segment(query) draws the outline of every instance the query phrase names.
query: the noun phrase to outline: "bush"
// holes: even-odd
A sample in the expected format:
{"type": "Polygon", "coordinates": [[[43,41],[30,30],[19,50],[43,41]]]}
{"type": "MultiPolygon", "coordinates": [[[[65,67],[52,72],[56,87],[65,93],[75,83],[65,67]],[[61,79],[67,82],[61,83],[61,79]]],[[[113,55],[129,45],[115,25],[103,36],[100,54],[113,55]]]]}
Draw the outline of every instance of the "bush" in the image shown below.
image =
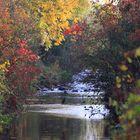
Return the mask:
{"type": "Polygon", "coordinates": [[[58,62],[56,60],[56,62],[50,65],[51,66],[46,66],[42,75],[40,76],[39,85],[50,86],[60,84],[62,84],[71,80],[72,75],[69,71],[63,70],[61,69],[58,62]]]}

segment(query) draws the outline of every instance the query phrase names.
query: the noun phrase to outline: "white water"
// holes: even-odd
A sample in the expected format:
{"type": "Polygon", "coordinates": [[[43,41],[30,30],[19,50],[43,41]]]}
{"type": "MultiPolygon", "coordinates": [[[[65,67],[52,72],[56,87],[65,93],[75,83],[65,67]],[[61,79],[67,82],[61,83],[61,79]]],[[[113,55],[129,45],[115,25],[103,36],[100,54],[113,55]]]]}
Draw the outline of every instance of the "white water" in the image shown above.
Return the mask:
{"type": "MultiPolygon", "coordinates": [[[[43,109],[42,111],[38,110],[37,112],[40,112],[49,114],[57,116],[64,117],[75,118],[86,119],[91,120],[89,119],[94,119],[96,120],[105,118],[109,113],[109,112],[105,107],[104,105],[71,105],[53,104],[50,104],[46,105],[40,105],[41,108],[46,108],[45,110],[43,109]]],[[[79,73],[74,75],[72,79],[72,82],[68,84],[68,87],[70,87],[66,90],[59,90],[59,88],[57,87],[52,88],[54,89],[48,89],[46,88],[42,90],[37,94],[40,95],[45,95],[49,93],[57,93],[59,96],[59,93],[66,93],[68,97],[68,94],[73,94],[78,95],[78,97],[82,96],[84,95],[85,97],[89,96],[94,95],[93,99],[97,99],[103,97],[100,95],[104,92],[95,92],[94,89],[94,85],[91,83],[84,83],[83,80],[90,75],[91,75],[91,71],[89,70],[84,70],[79,73]]],[[[53,97],[53,94],[52,95],[53,97]]],[[[38,106],[39,108],[39,105],[38,106]]]]}
{"type": "Polygon", "coordinates": [[[106,116],[107,116],[109,112],[105,107],[104,105],[70,105],[54,104],[50,104],[46,105],[30,105],[31,109],[33,107],[43,108],[42,112],[40,109],[39,109],[35,111],[32,112],[40,112],[50,114],[55,116],[64,117],[72,118],[87,119],[95,119],[97,120],[102,119],[106,116]],[[45,109],[46,107],[46,111],[45,109]]]}
{"type": "Polygon", "coordinates": [[[48,93],[65,93],[70,94],[85,95],[99,95],[103,93],[104,92],[95,92],[94,89],[94,85],[91,83],[90,82],[84,83],[83,80],[90,75],[91,75],[91,71],[87,69],[85,70],[84,70],[80,72],[77,74],[73,75],[72,80],[72,82],[67,84],[68,89],[63,90],[59,90],[59,88],[57,87],[51,88],[53,89],[44,88],[39,91],[38,91],[37,95],[46,95],[48,93]]]}

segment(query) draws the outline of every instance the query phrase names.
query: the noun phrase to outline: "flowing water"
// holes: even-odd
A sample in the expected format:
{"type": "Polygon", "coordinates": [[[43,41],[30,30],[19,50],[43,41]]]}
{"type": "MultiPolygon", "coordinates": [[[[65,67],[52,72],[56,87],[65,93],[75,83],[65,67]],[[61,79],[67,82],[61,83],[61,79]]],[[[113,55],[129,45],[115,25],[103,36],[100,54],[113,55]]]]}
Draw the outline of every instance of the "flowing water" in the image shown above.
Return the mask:
{"type": "MultiPolygon", "coordinates": [[[[108,126],[104,118],[110,113],[103,104],[102,99],[102,95],[99,94],[92,91],[94,87],[90,83],[86,84],[81,82],[81,80],[88,75],[90,71],[86,70],[74,76],[73,83],[69,84],[72,88],[65,91],[58,90],[58,88],[51,90],[47,89],[38,91],[37,98],[29,100],[29,105],[25,107],[27,112],[20,116],[20,117],[16,122],[11,130],[10,140],[104,140],[109,140],[108,126]],[[37,104],[31,105],[32,101],[37,104]]],[[[8,138],[2,140],[9,140],[8,138]]]]}
{"type": "Polygon", "coordinates": [[[108,111],[105,107],[105,106],[101,104],[99,105],[93,105],[67,104],[39,104],[35,105],[31,105],[25,106],[27,112],[23,114],[19,117],[11,130],[11,136],[10,134],[11,139],[7,138],[1,139],[4,140],[109,140],[109,133],[107,124],[104,118],[104,117],[108,115],[108,111]]]}
{"type": "Polygon", "coordinates": [[[109,140],[108,135],[107,125],[103,119],[96,120],[92,119],[72,118],[70,117],[60,116],[49,114],[38,112],[28,112],[21,117],[18,124],[17,139],[18,140],[109,140]]]}

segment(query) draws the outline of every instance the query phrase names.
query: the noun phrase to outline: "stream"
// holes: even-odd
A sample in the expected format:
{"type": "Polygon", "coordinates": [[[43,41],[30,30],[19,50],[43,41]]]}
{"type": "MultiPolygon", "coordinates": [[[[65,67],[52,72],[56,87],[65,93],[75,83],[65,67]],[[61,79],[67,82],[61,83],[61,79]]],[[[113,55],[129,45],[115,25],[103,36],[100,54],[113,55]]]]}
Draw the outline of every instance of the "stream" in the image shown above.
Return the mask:
{"type": "Polygon", "coordinates": [[[109,140],[108,135],[107,127],[105,121],[102,119],[98,120],[86,119],[74,118],[62,116],[61,117],[56,115],[38,112],[29,112],[25,114],[20,118],[20,119],[18,127],[18,134],[17,139],[20,140],[109,140]]]}
{"type": "MultiPolygon", "coordinates": [[[[35,97],[33,105],[32,102],[33,98],[28,105],[24,106],[26,111],[18,118],[13,128],[10,136],[11,140],[110,140],[108,126],[105,119],[109,114],[109,110],[105,106],[102,101],[102,92],[93,92],[94,86],[90,83],[83,83],[81,79],[85,78],[89,73],[88,69],[78,74],[73,77],[73,82],[68,84],[72,87],[68,89],[55,87],[52,89],[47,89],[47,88],[39,90],[35,97]]],[[[8,140],[7,138],[3,140],[8,140]]]]}

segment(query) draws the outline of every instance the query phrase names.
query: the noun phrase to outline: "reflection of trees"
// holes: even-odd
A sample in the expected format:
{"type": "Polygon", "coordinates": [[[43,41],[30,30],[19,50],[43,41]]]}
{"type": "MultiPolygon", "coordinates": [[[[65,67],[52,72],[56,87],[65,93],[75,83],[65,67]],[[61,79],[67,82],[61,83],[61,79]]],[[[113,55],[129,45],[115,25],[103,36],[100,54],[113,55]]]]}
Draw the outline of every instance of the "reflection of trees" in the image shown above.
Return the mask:
{"type": "Polygon", "coordinates": [[[19,123],[17,128],[18,140],[39,140],[39,124],[38,115],[34,113],[32,114],[26,114],[21,117],[19,121],[19,123]]]}
{"type": "Polygon", "coordinates": [[[103,120],[99,121],[89,120],[85,120],[83,123],[83,125],[80,136],[78,140],[100,140],[104,138],[104,133],[105,125],[103,120]]]}
{"type": "Polygon", "coordinates": [[[18,126],[18,140],[99,140],[104,139],[105,125],[104,121],[102,120],[97,121],[93,120],[76,119],[59,117],[54,116],[50,116],[37,113],[29,113],[28,115],[24,115],[20,121],[19,125],[18,126]]]}

